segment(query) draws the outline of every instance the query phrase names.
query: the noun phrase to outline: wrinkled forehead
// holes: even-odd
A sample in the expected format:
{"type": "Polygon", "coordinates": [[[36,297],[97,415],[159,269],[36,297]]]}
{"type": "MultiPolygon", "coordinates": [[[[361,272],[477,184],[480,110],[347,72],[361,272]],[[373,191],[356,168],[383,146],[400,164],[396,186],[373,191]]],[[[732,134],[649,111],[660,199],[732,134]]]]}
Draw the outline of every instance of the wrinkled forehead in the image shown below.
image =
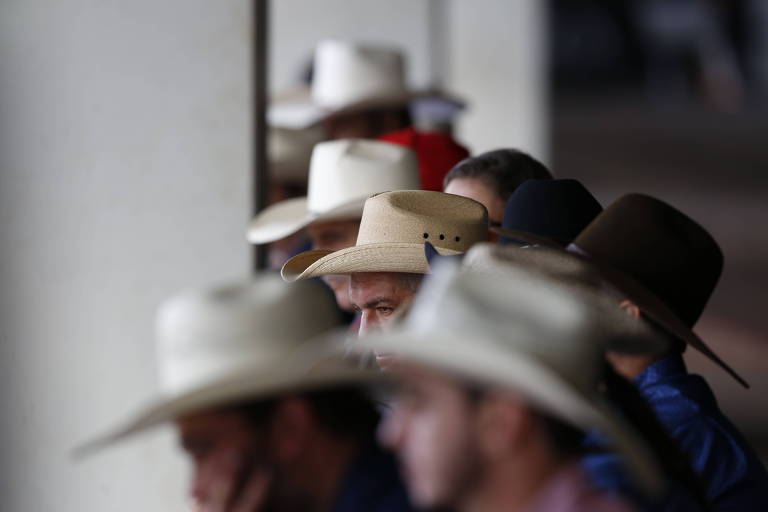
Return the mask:
{"type": "Polygon", "coordinates": [[[356,288],[360,288],[378,285],[397,285],[402,279],[402,274],[395,272],[358,272],[350,274],[352,286],[356,288]]]}

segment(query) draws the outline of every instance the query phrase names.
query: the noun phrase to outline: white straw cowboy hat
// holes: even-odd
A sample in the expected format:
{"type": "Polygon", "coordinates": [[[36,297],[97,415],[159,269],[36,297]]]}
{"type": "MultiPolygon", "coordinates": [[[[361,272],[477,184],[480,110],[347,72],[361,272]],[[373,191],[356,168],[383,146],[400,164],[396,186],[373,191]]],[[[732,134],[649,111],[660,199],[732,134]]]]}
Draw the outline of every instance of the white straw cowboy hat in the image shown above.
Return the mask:
{"type": "Polygon", "coordinates": [[[264,274],[250,282],[182,293],[166,301],[159,310],[156,325],[160,392],[159,397],[116,428],[77,449],[79,454],[92,451],[153,426],[191,413],[271,396],[275,394],[359,381],[370,377],[370,372],[347,363],[332,355],[336,349],[317,338],[337,326],[337,313],[330,298],[320,285],[311,282],[288,285],[275,274],[264,274]]]}
{"type": "Polygon", "coordinates": [[[395,107],[407,107],[410,101],[420,98],[428,98],[435,102],[450,104],[456,109],[463,107],[463,102],[437,91],[418,91],[409,89],[406,83],[405,64],[402,53],[396,49],[384,46],[364,45],[338,40],[326,40],[319,42],[314,53],[312,83],[310,88],[293,91],[276,97],[270,106],[268,120],[270,125],[295,129],[306,128],[326,119],[374,108],[395,107]]]}
{"type": "Polygon", "coordinates": [[[595,324],[602,332],[600,339],[604,341],[606,350],[632,354],[660,354],[669,348],[668,341],[651,328],[645,320],[627,314],[619,305],[626,298],[607,281],[594,265],[583,259],[560,249],[546,246],[519,247],[512,245],[502,245],[487,243],[481,243],[472,247],[462,259],[462,267],[478,272],[517,278],[535,275],[546,286],[566,289],[575,296],[581,297],[595,312],[595,324]]]}
{"type": "Polygon", "coordinates": [[[282,269],[282,276],[287,282],[330,274],[344,274],[362,272],[397,272],[425,274],[429,272],[428,262],[424,254],[424,241],[430,241],[441,254],[457,254],[465,252],[475,243],[487,240],[488,232],[487,211],[483,205],[466,197],[434,191],[404,190],[377,194],[366,201],[355,246],[336,251],[313,250],[298,254],[286,262],[282,269]]]}
{"type": "Polygon", "coordinates": [[[313,150],[310,166],[307,197],[289,199],[275,204],[265,209],[252,220],[247,233],[247,240],[255,244],[268,243],[288,236],[314,222],[341,219],[359,219],[366,199],[376,193],[392,190],[420,188],[420,180],[417,159],[412,150],[390,143],[358,139],[343,139],[318,143],[313,150]]]}
{"type": "Polygon", "coordinates": [[[571,294],[567,288],[558,286],[556,281],[523,274],[496,275],[469,269],[459,269],[457,263],[448,261],[440,265],[419,292],[405,321],[386,333],[374,333],[349,344],[352,351],[386,353],[397,359],[423,364],[490,387],[515,390],[525,397],[530,404],[586,432],[596,428],[612,440],[614,448],[624,457],[638,484],[650,494],[656,494],[663,486],[655,459],[650,455],[646,445],[622,419],[602,401],[598,388],[604,362],[600,340],[601,332],[594,320],[595,310],[581,296],[571,294]]]}

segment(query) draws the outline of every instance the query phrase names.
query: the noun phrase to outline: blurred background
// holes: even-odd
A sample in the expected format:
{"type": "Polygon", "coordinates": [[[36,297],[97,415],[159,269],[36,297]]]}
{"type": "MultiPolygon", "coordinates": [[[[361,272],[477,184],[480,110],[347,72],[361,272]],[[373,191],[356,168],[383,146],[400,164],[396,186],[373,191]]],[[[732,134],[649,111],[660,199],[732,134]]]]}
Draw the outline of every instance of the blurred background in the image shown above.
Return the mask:
{"type": "MultiPolygon", "coordinates": [[[[110,424],[154,394],[153,314],[160,300],[182,288],[249,274],[252,254],[243,234],[252,211],[254,3],[249,0],[130,0],[3,0],[0,4],[0,420],[0,503],[7,511],[184,511],[185,466],[167,430],[129,442],[85,461],[73,462],[69,453],[73,445],[110,424]]],[[[724,249],[726,260],[722,281],[696,330],[753,385],[747,392],[705,360],[688,353],[689,366],[708,377],[724,409],[768,458],[768,314],[768,118],[768,3],[761,0],[639,0],[635,1],[447,0],[272,0],[268,10],[268,88],[274,95],[305,82],[313,49],[319,40],[333,38],[398,46],[407,56],[407,79],[414,88],[442,87],[466,101],[468,107],[453,122],[453,135],[474,154],[499,147],[518,147],[549,163],[557,176],[581,179],[605,205],[629,190],[646,192],[672,203],[709,229],[724,249]]]]}

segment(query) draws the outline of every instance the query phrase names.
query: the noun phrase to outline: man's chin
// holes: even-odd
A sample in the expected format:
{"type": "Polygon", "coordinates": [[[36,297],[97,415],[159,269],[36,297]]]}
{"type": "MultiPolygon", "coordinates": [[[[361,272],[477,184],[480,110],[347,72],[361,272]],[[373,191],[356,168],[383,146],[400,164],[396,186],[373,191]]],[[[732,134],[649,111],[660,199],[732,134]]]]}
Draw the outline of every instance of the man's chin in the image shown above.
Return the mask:
{"type": "Polygon", "coordinates": [[[389,371],[393,370],[396,366],[396,359],[394,354],[390,353],[384,353],[376,352],[375,355],[376,362],[379,367],[382,371],[389,371]]]}

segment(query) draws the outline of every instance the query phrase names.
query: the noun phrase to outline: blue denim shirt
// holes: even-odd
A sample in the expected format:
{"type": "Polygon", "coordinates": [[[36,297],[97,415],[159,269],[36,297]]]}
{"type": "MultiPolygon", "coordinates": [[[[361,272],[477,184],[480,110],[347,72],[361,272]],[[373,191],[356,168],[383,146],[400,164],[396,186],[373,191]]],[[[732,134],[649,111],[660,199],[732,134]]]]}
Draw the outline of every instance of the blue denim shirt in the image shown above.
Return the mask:
{"type": "MultiPolygon", "coordinates": [[[[756,454],[731,422],[723,415],[709,386],[702,377],[688,373],[681,355],[674,355],[659,361],[650,366],[635,379],[635,384],[657,414],[658,418],[681,448],[683,452],[689,455],[693,469],[704,478],[710,500],[717,511],[749,512],[768,511],[768,473],[756,454]]],[[[631,495],[635,494],[630,490],[618,457],[612,454],[605,453],[588,455],[584,460],[584,464],[598,487],[614,490],[631,495]]],[[[662,510],[689,510],[673,504],[682,497],[678,495],[669,497],[662,510]]]]}
{"type": "Polygon", "coordinates": [[[399,476],[398,468],[394,456],[382,450],[371,440],[348,470],[341,486],[333,512],[410,512],[414,510],[410,503],[404,486],[399,476]]]}

